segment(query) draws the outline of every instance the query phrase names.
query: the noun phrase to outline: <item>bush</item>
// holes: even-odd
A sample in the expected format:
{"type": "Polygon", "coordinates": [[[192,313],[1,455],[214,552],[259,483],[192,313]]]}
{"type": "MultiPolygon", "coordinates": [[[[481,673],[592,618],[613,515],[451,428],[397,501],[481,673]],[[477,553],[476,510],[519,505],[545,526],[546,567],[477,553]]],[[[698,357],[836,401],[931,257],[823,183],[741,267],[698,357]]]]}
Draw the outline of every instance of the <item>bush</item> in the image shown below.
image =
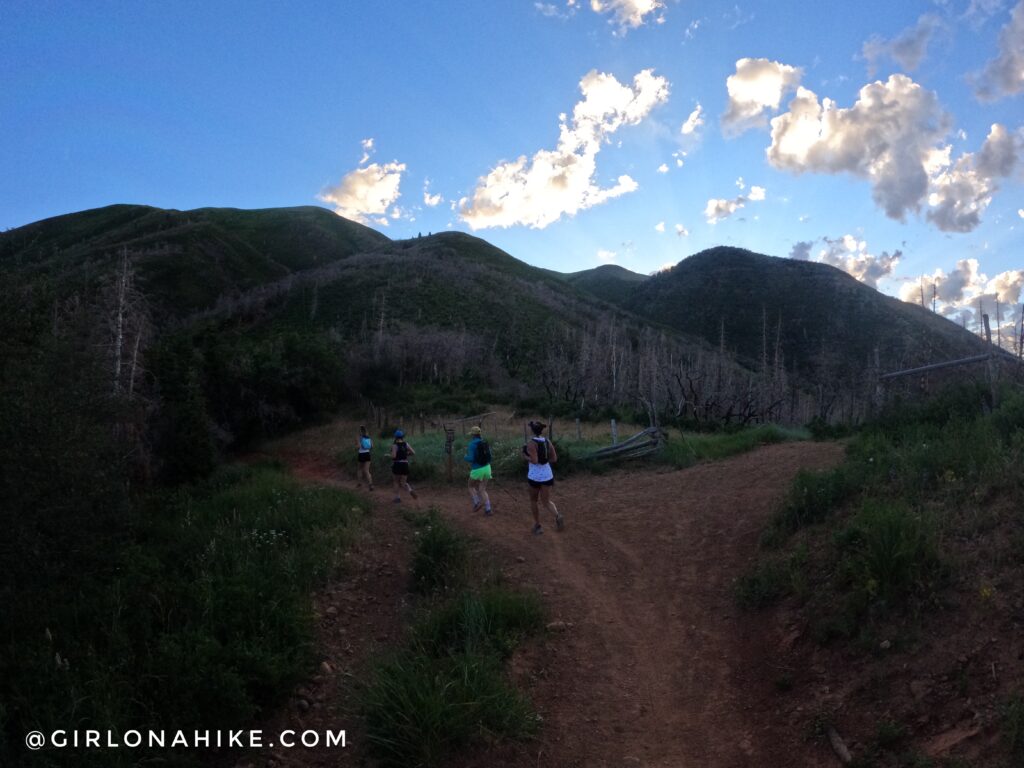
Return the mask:
{"type": "Polygon", "coordinates": [[[446,765],[454,752],[476,741],[492,741],[496,738],[529,735],[537,724],[525,700],[505,682],[498,661],[491,656],[458,655],[438,657],[412,649],[379,666],[374,673],[363,697],[368,740],[381,766],[403,768],[418,766],[429,768],[446,765]]]}
{"type": "Polygon", "coordinates": [[[468,560],[468,548],[466,539],[442,521],[435,511],[430,514],[428,523],[420,530],[411,570],[414,591],[424,594],[450,591],[464,585],[468,560]]]}
{"type": "Polygon", "coordinates": [[[533,593],[514,592],[498,587],[493,587],[478,594],[466,594],[429,613],[414,629],[414,635],[425,650],[434,655],[440,656],[455,653],[475,654],[494,653],[506,658],[524,637],[539,629],[542,625],[543,614],[539,598],[533,593]]]}
{"type": "Polygon", "coordinates": [[[913,513],[902,503],[868,501],[838,537],[840,550],[847,554],[844,569],[851,574],[858,586],[871,597],[886,600],[897,598],[921,584],[938,563],[933,524],[921,515],[913,513]]]}

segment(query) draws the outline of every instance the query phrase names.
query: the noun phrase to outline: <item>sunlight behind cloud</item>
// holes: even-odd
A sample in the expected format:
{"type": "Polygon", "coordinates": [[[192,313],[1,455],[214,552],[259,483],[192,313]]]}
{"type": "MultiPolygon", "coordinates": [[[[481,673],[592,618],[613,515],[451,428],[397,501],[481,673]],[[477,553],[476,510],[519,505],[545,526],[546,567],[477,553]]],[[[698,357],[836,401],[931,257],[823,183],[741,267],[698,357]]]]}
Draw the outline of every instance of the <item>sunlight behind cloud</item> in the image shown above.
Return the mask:
{"type": "Polygon", "coordinates": [[[540,150],[531,157],[521,156],[517,160],[501,163],[480,180],[471,197],[460,200],[460,217],[473,229],[522,225],[541,229],[560,219],[637,189],[638,183],[627,175],[620,175],[615,186],[602,188],[595,183],[597,155],[609,136],[623,126],[639,124],[656,106],[667,101],[669,90],[668,79],[654,75],[652,70],[644,70],[635,76],[632,86],[619,83],[614,76],[593,70],[579,82],[584,99],[575,105],[571,119],[562,114],[559,141],[556,150],[540,150]]]}

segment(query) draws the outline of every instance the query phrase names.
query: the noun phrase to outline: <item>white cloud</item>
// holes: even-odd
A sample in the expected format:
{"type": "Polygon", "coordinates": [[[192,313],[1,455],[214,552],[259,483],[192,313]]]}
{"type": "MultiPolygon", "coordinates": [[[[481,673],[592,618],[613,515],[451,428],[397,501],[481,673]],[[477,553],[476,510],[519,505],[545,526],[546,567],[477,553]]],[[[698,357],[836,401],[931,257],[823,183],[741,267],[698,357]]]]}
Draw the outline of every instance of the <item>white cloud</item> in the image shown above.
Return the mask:
{"type": "Polygon", "coordinates": [[[822,238],[825,246],[812,260],[839,268],[864,283],[877,289],[879,280],[890,276],[903,254],[898,249],[891,253],[884,251],[878,256],[868,253],[867,242],[848,234],[839,239],[822,238]]]}
{"type": "Polygon", "coordinates": [[[723,131],[729,135],[737,135],[751,128],[766,125],[764,113],[768,110],[777,111],[785,93],[797,87],[802,76],[801,69],[766,59],[743,58],[736,62],[736,74],[728,76],[726,84],[729,100],[727,109],[722,118],[723,131]]]}
{"type": "Polygon", "coordinates": [[[694,39],[697,31],[701,25],[701,20],[697,19],[690,22],[685,31],[684,36],[686,40],[690,40],[694,39]]]}
{"type": "Polygon", "coordinates": [[[614,186],[602,188],[595,181],[597,155],[609,136],[623,126],[639,124],[656,106],[668,100],[669,82],[663,77],[654,75],[652,70],[644,70],[635,76],[632,86],[619,83],[613,75],[591,71],[581,80],[580,88],[584,98],[575,105],[571,118],[562,114],[558,144],[555,150],[540,150],[531,157],[521,156],[516,160],[501,163],[480,180],[471,197],[460,200],[460,216],[473,229],[521,225],[541,229],[560,219],[637,189],[637,183],[627,175],[620,176],[614,186]]]}
{"type": "Polygon", "coordinates": [[[690,234],[686,227],[681,224],[676,223],[675,228],[675,232],[678,237],[686,237],[690,234]]]}
{"type": "Polygon", "coordinates": [[[926,90],[905,75],[892,75],[885,83],[878,81],[862,87],[853,108],[839,108],[828,97],[819,103],[816,93],[801,87],[789,106],[789,111],[771,120],[771,144],[766,153],[772,166],[795,173],[810,172],[836,174],[844,172],[870,180],[874,200],[890,218],[904,221],[908,212],[919,212],[926,200],[930,207],[927,217],[943,231],[971,231],[996,190],[995,177],[1007,174],[1019,155],[1015,141],[1001,126],[994,126],[977,160],[967,152],[955,161],[951,160],[951,146],[940,143],[950,131],[950,121],[934,93],[926,90]]]}
{"type": "Polygon", "coordinates": [[[1020,0],[1011,12],[1011,19],[1001,30],[999,38],[999,48],[997,56],[988,62],[982,72],[972,77],[976,95],[981,101],[994,101],[1007,96],[1013,96],[1024,92],[1024,0],[1020,0]]]}
{"type": "Polygon", "coordinates": [[[964,259],[958,261],[954,270],[947,274],[943,269],[937,269],[931,274],[909,279],[900,287],[899,299],[917,304],[922,303],[922,293],[925,306],[930,308],[934,298],[935,309],[942,315],[959,320],[974,328],[980,327],[979,302],[982,312],[994,319],[993,337],[999,325],[1009,331],[1008,323],[1012,323],[1015,311],[1024,296],[1024,269],[1010,270],[1001,273],[990,279],[982,272],[977,259],[964,259]]]}
{"type": "MultiPolygon", "coordinates": [[[[622,35],[632,28],[637,28],[643,25],[646,17],[665,7],[661,0],[590,0],[590,4],[593,11],[599,13],[611,13],[612,17],[609,22],[618,26],[616,34],[622,35]]],[[[664,20],[664,16],[657,16],[654,20],[661,24],[664,20]]]]}
{"type": "Polygon", "coordinates": [[[735,183],[738,189],[741,191],[745,190],[746,186],[745,182],[743,177],[739,177],[735,183]]]}
{"type": "Polygon", "coordinates": [[[766,191],[764,187],[756,186],[752,186],[748,198],[752,201],[764,201],[766,196],[766,191]]]}
{"type": "Polygon", "coordinates": [[[660,233],[664,233],[665,231],[665,222],[663,221],[655,225],[654,230],[660,233]]]}
{"type": "Polygon", "coordinates": [[[441,194],[430,194],[429,189],[430,183],[429,179],[425,179],[423,191],[423,201],[426,206],[431,207],[435,207],[444,201],[444,199],[441,194]]]}
{"type": "Polygon", "coordinates": [[[1020,218],[1024,219],[1024,208],[1020,208],[1022,209],[1018,209],[1017,213],[1020,218]]]}
{"type": "Polygon", "coordinates": [[[603,249],[599,249],[597,253],[597,259],[603,264],[613,264],[617,258],[617,254],[616,252],[603,249]]]}
{"type": "Polygon", "coordinates": [[[682,168],[684,165],[684,159],[687,155],[686,151],[680,150],[671,154],[675,161],[677,168],[682,168]]]}
{"type": "Polygon", "coordinates": [[[704,124],[703,113],[703,108],[699,102],[695,108],[681,126],[680,133],[684,135],[691,135],[695,133],[697,129],[704,124]]]}
{"type": "Polygon", "coordinates": [[[704,213],[705,218],[709,224],[715,224],[719,221],[729,217],[738,210],[744,207],[747,198],[739,196],[733,200],[719,199],[709,199],[706,206],[704,213]]]}
{"type": "Polygon", "coordinates": [[[405,164],[396,162],[381,164],[374,163],[352,171],[344,176],[338,185],[326,188],[317,198],[332,205],[336,213],[346,218],[365,224],[374,222],[382,226],[388,226],[388,217],[397,218],[402,214],[397,207],[391,208],[400,196],[400,188],[401,177],[406,168],[405,164]]]}
{"type": "Polygon", "coordinates": [[[869,64],[869,77],[873,77],[880,59],[887,57],[897,61],[905,71],[915,71],[927,54],[927,49],[934,35],[945,27],[942,20],[934,14],[925,14],[920,17],[915,25],[905,30],[889,41],[875,35],[863,44],[862,54],[869,64]]]}
{"type": "Polygon", "coordinates": [[[363,154],[359,162],[359,166],[365,164],[370,158],[374,149],[374,138],[369,138],[363,140],[360,142],[363,150],[363,154]]]}
{"type": "Polygon", "coordinates": [[[662,163],[657,169],[658,174],[659,173],[664,174],[668,173],[669,169],[668,165],[664,163],[662,163]]]}

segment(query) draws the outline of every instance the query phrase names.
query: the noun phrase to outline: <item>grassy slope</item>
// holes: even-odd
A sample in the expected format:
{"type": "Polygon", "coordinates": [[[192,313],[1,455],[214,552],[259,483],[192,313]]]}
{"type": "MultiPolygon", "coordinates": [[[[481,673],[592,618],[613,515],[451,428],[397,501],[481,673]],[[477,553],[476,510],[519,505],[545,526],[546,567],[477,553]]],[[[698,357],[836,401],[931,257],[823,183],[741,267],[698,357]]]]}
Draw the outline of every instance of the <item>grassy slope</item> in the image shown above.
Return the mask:
{"type": "Polygon", "coordinates": [[[923,309],[883,295],[837,269],[816,263],[764,256],[737,248],[717,247],[695,255],[640,285],[625,306],[645,318],[654,318],[684,332],[717,344],[724,324],[725,345],[750,362],[761,359],[763,330],[766,321],[770,356],[781,319],[781,346],[786,361],[807,377],[823,373],[840,378],[854,376],[872,364],[876,344],[885,368],[980,353],[981,341],[954,324],[923,309]]]}

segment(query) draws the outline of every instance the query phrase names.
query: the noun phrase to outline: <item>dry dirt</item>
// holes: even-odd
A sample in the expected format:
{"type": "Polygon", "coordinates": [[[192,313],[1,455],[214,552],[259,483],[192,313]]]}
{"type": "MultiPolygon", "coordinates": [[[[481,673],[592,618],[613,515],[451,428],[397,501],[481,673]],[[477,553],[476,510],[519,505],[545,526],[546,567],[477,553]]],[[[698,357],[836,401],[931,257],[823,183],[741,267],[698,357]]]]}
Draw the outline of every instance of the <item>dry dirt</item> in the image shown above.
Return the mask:
{"type": "MultiPolygon", "coordinates": [[[[533,536],[525,483],[491,485],[495,515],[471,514],[468,495],[462,486],[421,486],[415,508],[437,507],[447,519],[473,536],[511,583],[541,592],[552,629],[545,637],[530,643],[512,660],[512,676],[544,720],[535,741],[492,748],[461,760],[463,766],[658,766],[681,768],[812,766],[836,764],[828,749],[793,732],[793,712],[780,710],[774,683],[781,674],[768,661],[786,641],[786,628],[737,610],[732,586],[756,556],[759,532],[799,468],[825,468],[839,462],[843,449],[837,444],[791,443],[764,447],[741,456],[680,471],[649,469],[574,476],[556,484],[553,497],[568,522],[563,534],[547,519],[543,536],[533,536]]],[[[374,653],[400,642],[403,622],[409,617],[408,568],[412,531],[399,515],[388,490],[377,487],[374,512],[362,540],[353,548],[347,573],[318,597],[319,640],[325,664],[267,727],[347,727],[350,747],[342,753],[313,750],[268,751],[252,765],[356,765],[364,762],[352,690],[374,653]]],[[[299,478],[354,488],[329,459],[309,453],[281,453],[299,478]]]]}

